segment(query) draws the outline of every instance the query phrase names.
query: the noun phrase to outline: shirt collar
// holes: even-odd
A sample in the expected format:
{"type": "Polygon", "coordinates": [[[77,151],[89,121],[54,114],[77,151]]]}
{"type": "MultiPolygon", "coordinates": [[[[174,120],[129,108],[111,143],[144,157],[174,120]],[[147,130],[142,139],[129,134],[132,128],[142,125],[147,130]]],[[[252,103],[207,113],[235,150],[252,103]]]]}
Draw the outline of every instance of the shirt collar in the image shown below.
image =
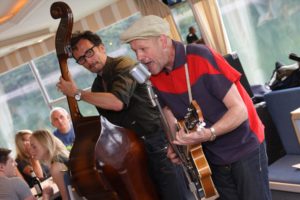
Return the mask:
{"type": "Polygon", "coordinates": [[[185,47],[183,43],[176,41],[172,40],[173,45],[175,49],[175,56],[174,63],[172,69],[173,70],[185,64],[186,62],[186,58],[185,47]]]}

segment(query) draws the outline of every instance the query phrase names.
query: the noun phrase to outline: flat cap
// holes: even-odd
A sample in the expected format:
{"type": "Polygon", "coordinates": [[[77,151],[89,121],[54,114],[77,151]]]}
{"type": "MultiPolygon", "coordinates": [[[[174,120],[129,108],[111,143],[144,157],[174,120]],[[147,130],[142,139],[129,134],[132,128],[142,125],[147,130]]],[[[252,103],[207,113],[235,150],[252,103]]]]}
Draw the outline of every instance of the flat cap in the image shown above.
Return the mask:
{"type": "Polygon", "coordinates": [[[147,39],[148,37],[164,35],[170,36],[170,27],[167,21],[157,16],[153,15],[149,15],[143,17],[139,19],[134,23],[125,31],[120,35],[120,38],[123,43],[127,43],[133,41],[131,40],[140,39],[147,39]]]}

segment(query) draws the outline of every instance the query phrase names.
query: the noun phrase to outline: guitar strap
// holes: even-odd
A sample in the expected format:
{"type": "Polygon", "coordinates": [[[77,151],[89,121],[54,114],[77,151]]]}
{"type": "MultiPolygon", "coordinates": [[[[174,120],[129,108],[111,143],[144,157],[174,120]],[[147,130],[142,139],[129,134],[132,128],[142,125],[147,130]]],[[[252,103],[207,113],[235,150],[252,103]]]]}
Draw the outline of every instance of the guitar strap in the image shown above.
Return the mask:
{"type": "MultiPolygon", "coordinates": [[[[189,72],[187,62],[187,58],[186,49],[187,45],[184,45],[184,46],[186,61],[184,65],[186,78],[188,94],[189,99],[189,103],[191,103],[193,99],[192,100],[192,95],[191,88],[189,72]]],[[[183,167],[185,173],[189,184],[189,187],[191,191],[195,198],[195,199],[199,199],[198,193],[197,189],[196,184],[192,179],[192,177],[190,177],[189,172],[188,173],[187,168],[183,167]]],[[[188,152],[189,147],[188,149],[186,149],[188,152]]],[[[195,178],[194,176],[193,178],[195,178]]]]}
{"type": "MultiPolygon", "coordinates": [[[[187,60],[186,61],[184,66],[185,68],[186,79],[187,85],[187,87],[189,99],[190,104],[192,101],[192,96],[191,87],[189,73],[187,62],[187,60]]],[[[185,55],[186,59],[187,59],[187,55],[186,50],[187,45],[184,45],[185,55]]]]}
{"type": "MultiPolygon", "coordinates": [[[[184,67],[185,67],[185,70],[187,85],[188,94],[190,103],[193,101],[192,96],[191,86],[189,73],[187,61],[187,45],[184,45],[185,54],[186,60],[184,67]]],[[[204,191],[205,194],[205,196],[208,195],[208,196],[209,197],[204,199],[210,199],[212,200],[218,198],[219,196],[215,189],[212,181],[210,176],[210,181],[209,181],[204,184],[207,186],[208,186],[208,183],[211,183],[212,185],[212,190],[210,191],[208,189],[208,187],[206,188],[207,190],[204,191]],[[210,194],[207,194],[205,192],[209,192],[207,191],[211,192],[210,194]]],[[[198,198],[197,191],[196,183],[192,181],[188,174],[188,172],[186,168],[184,168],[184,172],[185,172],[189,182],[189,186],[191,191],[197,200],[198,198]]],[[[196,155],[199,156],[199,149],[198,147],[195,148],[191,146],[189,147],[188,148],[194,161],[196,155]],[[192,152],[195,150],[196,154],[192,152]],[[194,150],[191,149],[189,148],[192,147],[194,150]]],[[[203,126],[201,126],[201,128],[205,126],[204,120],[202,114],[201,114],[201,119],[203,126]]],[[[202,113],[200,106],[199,107],[200,112],[202,113]]],[[[208,163],[207,165],[210,171],[210,169],[208,165],[208,163]]],[[[204,156],[205,160],[207,159],[204,156]]],[[[197,169],[198,171],[198,167],[196,167],[197,169]]],[[[202,147],[200,148],[201,150],[202,148],[202,147]]],[[[204,182],[200,183],[203,184],[203,183],[204,182]]]]}

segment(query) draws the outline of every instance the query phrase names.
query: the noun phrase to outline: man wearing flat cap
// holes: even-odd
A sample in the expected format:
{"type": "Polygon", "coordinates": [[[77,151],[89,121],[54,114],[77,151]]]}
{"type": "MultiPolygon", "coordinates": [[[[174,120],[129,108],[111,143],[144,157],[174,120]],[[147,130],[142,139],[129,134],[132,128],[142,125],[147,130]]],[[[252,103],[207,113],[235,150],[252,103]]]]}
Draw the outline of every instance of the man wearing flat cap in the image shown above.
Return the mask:
{"type": "Polygon", "coordinates": [[[150,175],[157,189],[160,200],[185,200],[190,193],[187,189],[185,182],[184,175],[180,168],[172,163],[166,156],[167,139],[163,130],[158,109],[152,106],[145,84],[141,85],[136,82],[132,77],[129,72],[137,62],[128,57],[118,57],[114,58],[106,55],[104,44],[99,36],[89,31],[74,33],[71,39],[71,45],[73,57],[77,63],[81,65],[91,72],[97,75],[90,91],[79,90],[74,81],[67,81],[60,77],[57,87],[67,96],[75,97],[77,101],[81,100],[85,101],[96,106],[98,112],[112,123],[129,129],[134,131],[144,144],[148,158],[148,167],[150,175]]]}
{"type": "MultiPolygon", "coordinates": [[[[187,134],[183,128],[176,132],[176,139],[172,142],[177,145],[194,145],[201,144],[212,171],[212,178],[221,199],[236,200],[266,200],[271,199],[268,180],[268,166],[264,138],[264,127],[259,118],[248,94],[239,81],[241,74],[231,67],[220,54],[205,45],[197,44],[190,44],[186,46],[180,42],[172,40],[169,36],[169,25],[161,17],[151,15],[140,18],[119,36],[123,42],[129,43],[132,49],[136,54],[138,60],[148,68],[152,75],[150,79],[155,90],[166,118],[168,119],[170,127],[175,127],[175,120],[184,120],[191,101],[190,96],[200,107],[206,124],[205,128],[195,128],[187,134]]],[[[168,151],[168,157],[175,163],[180,162],[173,150],[169,146],[168,151]]]]}
{"type": "Polygon", "coordinates": [[[145,16],[142,20],[138,21],[129,29],[122,34],[121,35],[121,39],[123,42],[127,42],[138,39],[146,39],[149,37],[155,36],[159,36],[163,34],[167,36],[171,35],[170,34],[170,30],[169,25],[167,21],[163,20],[159,17],[154,15],[149,15],[151,16],[145,16]]]}

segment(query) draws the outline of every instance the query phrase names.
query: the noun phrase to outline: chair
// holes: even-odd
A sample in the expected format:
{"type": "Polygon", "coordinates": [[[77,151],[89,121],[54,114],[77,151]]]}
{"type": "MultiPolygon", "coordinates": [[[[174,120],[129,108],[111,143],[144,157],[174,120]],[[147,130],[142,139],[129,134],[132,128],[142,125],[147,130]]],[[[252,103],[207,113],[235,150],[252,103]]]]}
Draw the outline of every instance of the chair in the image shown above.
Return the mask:
{"type": "MultiPolygon", "coordinates": [[[[286,192],[287,195],[293,196],[287,199],[300,199],[300,170],[297,169],[291,166],[300,163],[300,145],[298,142],[292,122],[290,112],[300,107],[300,87],[296,88],[292,88],[275,91],[268,93],[264,96],[268,110],[275,125],[282,143],[284,149],[286,153],[286,155],[276,161],[269,166],[269,178],[270,186],[271,190],[276,191],[286,192]]],[[[288,198],[284,194],[283,197],[288,198]]]]}
{"type": "Polygon", "coordinates": [[[235,52],[228,54],[223,56],[228,63],[235,69],[241,73],[241,76],[240,81],[243,86],[244,87],[251,98],[254,96],[252,90],[245,73],[244,71],[241,63],[237,53],[235,52]]]}

